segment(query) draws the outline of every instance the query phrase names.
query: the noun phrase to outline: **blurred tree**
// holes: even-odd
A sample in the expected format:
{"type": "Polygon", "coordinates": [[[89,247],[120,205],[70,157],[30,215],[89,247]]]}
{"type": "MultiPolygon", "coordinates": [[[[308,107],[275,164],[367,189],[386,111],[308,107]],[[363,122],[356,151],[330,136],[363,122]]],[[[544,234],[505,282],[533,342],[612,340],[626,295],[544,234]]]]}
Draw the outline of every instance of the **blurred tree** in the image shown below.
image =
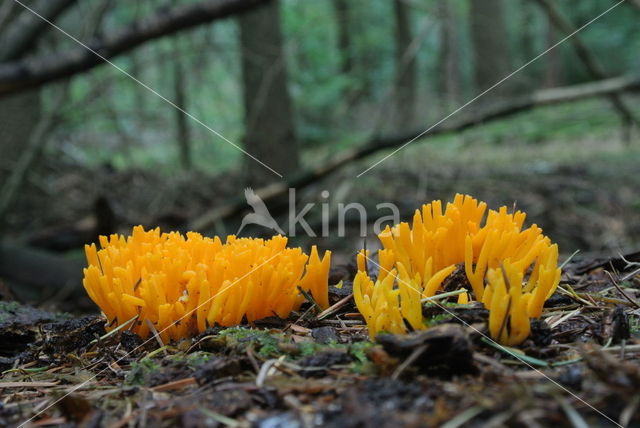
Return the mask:
{"type": "Polygon", "coordinates": [[[180,163],[183,169],[189,171],[192,167],[191,142],[191,135],[187,116],[180,110],[188,111],[187,102],[187,94],[186,81],[183,64],[184,58],[180,55],[183,51],[179,43],[180,37],[176,35],[173,40],[173,47],[175,52],[175,56],[172,62],[173,66],[174,102],[180,109],[175,109],[176,131],[176,138],[178,145],[180,163]]]}
{"type": "Polygon", "coordinates": [[[394,111],[396,115],[395,125],[402,128],[412,127],[415,117],[415,108],[417,89],[417,78],[416,57],[415,52],[412,47],[414,41],[412,34],[410,14],[405,0],[394,0],[395,34],[395,97],[394,95],[395,107],[394,111]]]}
{"type": "Polygon", "coordinates": [[[461,95],[461,83],[462,79],[459,56],[460,42],[457,27],[458,26],[454,8],[449,0],[437,0],[437,13],[440,24],[440,51],[438,71],[438,82],[440,89],[439,93],[443,94],[445,104],[456,104],[460,101],[461,95]]]}
{"type": "MultiPolygon", "coordinates": [[[[474,69],[474,78],[476,89],[482,91],[490,87],[510,72],[510,66],[507,41],[508,39],[504,21],[503,5],[502,0],[470,0],[470,31],[474,69]]],[[[510,82],[505,82],[490,92],[484,99],[496,98],[508,94],[510,82]]]]}
{"type": "Polygon", "coordinates": [[[333,4],[335,12],[338,35],[338,46],[341,57],[341,72],[346,75],[350,74],[353,68],[353,49],[350,28],[350,10],[347,0],[333,0],[333,4]]]}
{"type": "MultiPolygon", "coordinates": [[[[27,88],[37,87],[84,72],[94,67],[104,65],[105,60],[126,53],[149,41],[170,35],[183,30],[241,13],[261,5],[269,3],[273,0],[204,0],[194,3],[190,3],[174,8],[163,7],[157,12],[146,18],[128,24],[120,30],[111,30],[108,36],[96,36],[101,32],[100,28],[88,28],[96,33],[91,43],[91,51],[85,46],[79,46],[58,52],[31,56],[28,61],[7,61],[0,69],[0,96],[23,91],[27,88]]],[[[51,27],[40,18],[31,14],[32,19],[40,20],[47,29],[51,27]]]]}
{"type": "MultiPolygon", "coordinates": [[[[547,88],[551,88],[560,86],[564,83],[562,73],[562,60],[561,49],[555,48],[547,53],[544,58],[544,64],[543,87],[547,88]]],[[[559,35],[555,27],[548,19],[547,21],[545,31],[545,48],[549,48],[559,41],[559,35]]]]}
{"type": "MultiPolygon", "coordinates": [[[[519,29],[518,34],[519,38],[518,41],[517,52],[520,54],[516,56],[518,64],[523,64],[529,61],[538,54],[536,46],[539,37],[539,33],[536,27],[536,8],[529,0],[515,3],[518,7],[517,13],[511,13],[516,15],[519,29]]],[[[528,93],[537,87],[540,74],[538,67],[540,63],[536,62],[531,64],[519,73],[519,78],[515,80],[515,84],[520,92],[528,93]]]]}
{"type": "MultiPolygon", "coordinates": [[[[593,54],[578,32],[579,27],[575,27],[571,21],[564,17],[554,4],[548,0],[533,0],[545,11],[551,23],[564,33],[566,34],[578,57],[582,62],[593,79],[605,79],[607,76],[607,71],[597,56],[593,54]]],[[[633,125],[640,126],[640,120],[632,109],[622,97],[622,94],[613,93],[609,97],[613,106],[619,112],[623,126],[623,140],[628,144],[631,140],[631,129],[633,125]]]]}
{"type": "MultiPolygon", "coordinates": [[[[144,68],[142,62],[143,62],[144,48],[140,48],[130,53],[129,57],[131,74],[137,78],[144,81],[144,68]]],[[[135,90],[132,95],[135,100],[135,107],[138,112],[138,120],[145,121],[148,103],[147,95],[146,91],[139,90],[135,90]]],[[[132,13],[134,22],[139,21],[142,15],[142,11],[141,10],[142,6],[140,2],[135,2],[132,13]]]]}
{"type": "MultiPolygon", "coordinates": [[[[40,90],[32,90],[0,100],[0,142],[2,142],[2,164],[0,170],[0,178],[4,181],[5,177],[3,173],[4,169],[11,170],[25,144],[29,139],[40,118],[41,108],[40,90]]],[[[14,2],[7,2],[3,4],[0,37],[3,41],[0,45],[0,62],[6,62],[19,59],[31,52],[36,45],[38,40],[50,27],[46,22],[25,10],[14,2]],[[14,7],[5,6],[9,3],[14,7]]],[[[76,0],[53,0],[35,5],[36,11],[48,20],[55,20],[73,4],[76,0]]]]}
{"type": "MultiPolygon", "coordinates": [[[[279,1],[274,1],[241,15],[238,19],[240,27],[241,55],[244,103],[245,111],[245,146],[248,153],[287,178],[299,170],[300,163],[299,148],[294,124],[292,104],[287,85],[288,81],[281,29],[279,1]]],[[[252,159],[247,159],[248,180],[250,185],[257,185],[277,179],[275,174],[252,159]]]]}

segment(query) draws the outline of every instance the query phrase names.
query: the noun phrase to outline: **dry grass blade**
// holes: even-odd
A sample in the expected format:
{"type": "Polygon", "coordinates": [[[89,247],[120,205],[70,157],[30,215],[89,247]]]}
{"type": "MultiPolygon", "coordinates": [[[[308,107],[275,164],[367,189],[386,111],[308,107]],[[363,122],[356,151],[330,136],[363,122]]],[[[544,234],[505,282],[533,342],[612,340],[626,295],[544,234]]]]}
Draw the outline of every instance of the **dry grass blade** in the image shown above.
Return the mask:
{"type": "Polygon", "coordinates": [[[621,293],[624,298],[628,300],[631,304],[637,308],[640,308],[640,304],[627,295],[618,284],[611,273],[607,271],[607,273],[616,289],[621,293]]]}
{"type": "Polygon", "coordinates": [[[320,313],[317,317],[318,320],[322,320],[326,318],[330,315],[334,313],[343,307],[353,298],[353,294],[350,294],[320,313]]]}

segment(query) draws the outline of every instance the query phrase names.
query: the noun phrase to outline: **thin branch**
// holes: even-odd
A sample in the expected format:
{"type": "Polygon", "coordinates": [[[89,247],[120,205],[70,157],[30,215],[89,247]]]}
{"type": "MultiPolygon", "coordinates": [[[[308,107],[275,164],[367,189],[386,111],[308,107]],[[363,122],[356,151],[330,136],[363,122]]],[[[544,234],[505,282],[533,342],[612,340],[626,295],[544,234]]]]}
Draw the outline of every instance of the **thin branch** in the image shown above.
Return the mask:
{"type": "MultiPolygon", "coordinates": [[[[37,40],[46,30],[50,29],[50,25],[45,21],[25,10],[20,14],[15,20],[13,20],[3,36],[3,41],[0,45],[0,61],[10,61],[18,59],[33,47],[37,40]]],[[[72,5],[77,1],[75,0],[51,0],[42,3],[42,7],[38,8],[37,12],[50,21],[54,21],[72,5]]],[[[7,0],[7,3],[12,3],[18,5],[11,0],[7,0]]]]}
{"type": "MultiPolygon", "coordinates": [[[[95,52],[108,59],[132,50],[146,42],[190,28],[234,15],[266,3],[272,0],[209,0],[194,4],[188,4],[168,10],[161,10],[151,17],[130,23],[118,32],[85,43],[95,52]]],[[[28,88],[39,87],[47,83],[66,78],[91,69],[106,62],[83,46],[66,51],[28,58],[18,61],[0,64],[0,97],[23,91],[28,88]]]]}
{"type": "MultiPolygon", "coordinates": [[[[577,55],[593,78],[598,79],[604,79],[608,77],[604,67],[591,52],[579,34],[575,34],[569,39],[577,55]]],[[[552,23],[562,32],[566,34],[571,34],[577,30],[572,23],[563,16],[550,0],[534,0],[545,12],[552,23]]],[[[622,118],[623,122],[627,126],[634,122],[639,127],[640,121],[626,104],[619,94],[615,93],[611,93],[609,97],[614,108],[618,111],[622,118]]]]}
{"type": "Polygon", "coordinates": [[[626,292],[622,289],[613,276],[609,271],[606,271],[606,272],[610,278],[614,286],[626,300],[630,302],[634,307],[639,308],[640,308],[640,304],[633,299],[625,293],[626,292]]]}
{"type": "MultiPolygon", "coordinates": [[[[615,78],[579,85],[537,91],[528,96],[517,98],[485,109],[480,113],[454,121],[444,122],[423,135],[419,141],[423,141],[430,137],[461,131],[492,121],[504,118],[537,107],[579,100],[585,98],[603,96],[624,91],[640,90],[640,77],[629,76],[615,78]]],[[[256,190],[256,194],[266,203],[285,195],[290,187],[300,189],[323,178],[348,164],[380,151],[397,147],[412,139],[428,128],[424,126],[409,133],[375,139],[338,153],[325,163],[300,174],[288,182],[277,182],[256,190]]],[[[229,203],[193,220],[189,225],[190,230],[204,230],[223,220],[233,217],[246,209],[246,201],[242,196],[229,203]]]]}
{"type": "Polygon", "coordinates": [[[10,19],[13,14],[13,10],[15,6],[17,6],[14,2],[4,1],[0,6],[0,33],[4,31],[5,25],[10,19]]]}

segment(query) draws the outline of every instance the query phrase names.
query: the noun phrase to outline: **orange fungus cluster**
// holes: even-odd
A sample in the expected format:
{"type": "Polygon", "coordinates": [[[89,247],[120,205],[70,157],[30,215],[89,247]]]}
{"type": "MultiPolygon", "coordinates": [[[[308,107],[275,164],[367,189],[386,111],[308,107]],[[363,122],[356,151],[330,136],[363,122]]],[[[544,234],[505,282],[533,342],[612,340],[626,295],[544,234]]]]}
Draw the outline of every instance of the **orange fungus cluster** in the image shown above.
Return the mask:
{"type": "Polygon", "coordinates": [[[525,214],[519,211],[509,213],[506,207],[487,211],[486,203],[459,194],[443,209],[441,201],[433,201],[415,212],[411,226],[403,222],[385,230],[378,236],[383,248],[378,253],[379,275],[374,281],[367,272],[368,253],[363,250],[358,257],[358,273],[354,280],[354,297],[358,308],[365,318],[372,337],[381,331],[396,333],[406,332],[408,323],[413,329],[423,329],[421,300],[435,295],[441,288],[445,280],[458,269],[463,271],[472,291],[459,296],[458,303],[466,303],[472,297],[490,310],[489,331],[492,338],[505,345],[516,345],[525,340],[530,332],[530,318],[540,317],[545,300],[553,294],[560,280],[560,270],[557,266],[558,248],[535,224],[523,230],[525,214]]]}
{"type": "Polygon", "coordinates": [[[302,304],[304,298],[299,289],[306,290],[322,308],[328,307],[328,278],[331,253],[327,251],[322,259],[314,246],[309,256],[299,248],[287,248],[287,238],[279,235],[267,240],[229,236],[224,244],[219,237],[209,238],[193,232],[183,235],[177,232],[161,233],[158,228],[147,231],[137,225],[130,236],[113,235],[100,237],[100,250],[94,244],[85,246],[88,266],[84,271],[83,284],[90,298],[102,309],[111,329],[136,317],[132,330],[143,337],[148,337],[151,328],[156,330],[164,341],[192,336],[212,325],[230,326],[238,324],[245,318],[249,321],[275,315],[285,318],[302,304]]]}

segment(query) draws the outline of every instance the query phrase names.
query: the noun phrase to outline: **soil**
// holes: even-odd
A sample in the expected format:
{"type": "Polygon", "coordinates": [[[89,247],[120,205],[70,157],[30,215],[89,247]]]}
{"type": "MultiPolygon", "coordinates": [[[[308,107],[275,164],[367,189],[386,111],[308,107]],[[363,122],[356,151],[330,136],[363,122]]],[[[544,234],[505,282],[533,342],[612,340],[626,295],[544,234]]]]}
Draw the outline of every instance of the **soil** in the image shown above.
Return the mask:
{"type": "MultiPolygon", "coordinates": [[[[565,266],[559,291],[547,303],[542,319],[534,321],[531,337],[517,349],[500,347],[486,339],[487,312],[476,305],[432,304],[424,308],[429,329],[404,335],[381,334],[371,342],[352,301],[337,304],[335,313],[320,320],[312,307],[305,307],[285,321],[274,318],[232,328],[212,328],[197,337],[163,345],[154,338],[145,341],[127,330],[106,333],[103,319],[96,315],[78,317],[51,313],[13,303],[0,303],[0,426],[55,426],[76,427],[174,426],[197,427],[370,427],[473,426],[640,426],[640,276],[630,254],[626,263],[621,259],[572,261],[565,266]]],[[[344,276],[342,289],[331,288],[333,305],[350,294],[349,277],[344,276]]],[[[336,268],[331,277],[338,278],[350,268],[336,268]]]]}

